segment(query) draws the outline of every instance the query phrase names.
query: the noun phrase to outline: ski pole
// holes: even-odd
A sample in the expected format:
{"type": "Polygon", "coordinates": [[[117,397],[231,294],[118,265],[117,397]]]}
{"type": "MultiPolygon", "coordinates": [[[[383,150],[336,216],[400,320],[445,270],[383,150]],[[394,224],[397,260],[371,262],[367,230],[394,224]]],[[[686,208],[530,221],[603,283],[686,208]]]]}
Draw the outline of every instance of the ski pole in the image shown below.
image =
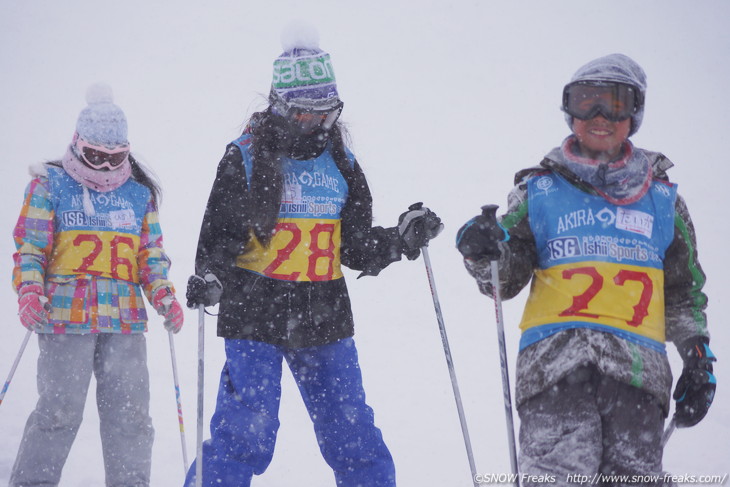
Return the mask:
{"type": "Polygon", "coordinates": [[[204,335],[205,307],[201,303],[198,308],[199,312],[198,335],[198,375],[197,408],[197,454],[195,483],[196,487],[202,487],[203,463],[203,418],[204,396],[204,335]]]}
{"type": "MultiPolygon", "coordinates": [[[[510,455],[510,461],[513,473],[516,479],[515,484],[519,485],[518,469],[512,405],[511,398],[507,357],[500,285],[498,261],[493,259],[490,263],[491,267],[491,275],[495,309],[500,357],[500,365],[502,378],[504,403],[510,455]]],[[[496,215],[497,205],[486,205],[482,207],[482,214],[496,223],[496,215]]]]}
{"type": "Polygon", "coordinates": [[[447,336],[439,299],[437,293],[427,246],[421,247],[432,296],[440,333],[448,367],[463,435],[466,450],[470,467],[472,481],[477,487],[476,476],[476,470],[473,453],[462,403],[449,344],[447,336]]]}
{"type": "Polygon", "coordinates": [[[180,386],[178,378],[178,374],[175,349],[174,344],[173,331],[168,332],[174,383],[178,418],[184,467],[184,475],[187,474],[188,466],[188,460],[185,436],[184,424],[180,390],[180,386]]]}
{"type": "Polygon", "coordinates": [[[26,347],[29,340],[32,334],[32,330],[28,329],[26,333],[23,340],[20,348],[12,366],[8,376],[0,393],[0,405],[2,402],[8,389],[18,365],[26,347]]]}
{"type": "Polygon", "coordinates": [[[663,434],[662,439],[662,448],[664,448],[673,433],[676,428],[676,418],[673,416],[669,423],[669,424],[663,434]]]}

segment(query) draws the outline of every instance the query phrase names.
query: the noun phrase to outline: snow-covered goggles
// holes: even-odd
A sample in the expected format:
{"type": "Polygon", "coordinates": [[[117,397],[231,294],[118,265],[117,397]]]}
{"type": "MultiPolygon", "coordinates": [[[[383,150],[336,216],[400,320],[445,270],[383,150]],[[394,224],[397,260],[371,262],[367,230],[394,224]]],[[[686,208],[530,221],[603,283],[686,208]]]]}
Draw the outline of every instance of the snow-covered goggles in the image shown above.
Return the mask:
{"type": "Polygon", "coordinates": [[[643,99],[640,92],[632,85],[617,82],[595,81],[578,81],[566,85],[563,92],[563,111],[576,118],[583,120],[589,120],[599,115],[613,122],[623,121],[629,118],[637,112],[643,104],[643,99]]]}
{"type": "Polygon", "coordinates": [[[130,152],[128,143],[115,146],[110,148],[102,145],[97,145],[91,144],[79,136],[77,136],[75,142],[76,151],[81,160],[86,164],[93,169],[100,169],[105,168],[110,170],[114,170],[126,161],[130,152]]]}
{"type": "Polygon", "coordinates": [[[317,129],[330,130],[338,119],[343,109],[343,102],[339,101],[334,107],[323,110],[308,109],[290,106],[285,117],[300,133],[310,133],[317,129]]]}

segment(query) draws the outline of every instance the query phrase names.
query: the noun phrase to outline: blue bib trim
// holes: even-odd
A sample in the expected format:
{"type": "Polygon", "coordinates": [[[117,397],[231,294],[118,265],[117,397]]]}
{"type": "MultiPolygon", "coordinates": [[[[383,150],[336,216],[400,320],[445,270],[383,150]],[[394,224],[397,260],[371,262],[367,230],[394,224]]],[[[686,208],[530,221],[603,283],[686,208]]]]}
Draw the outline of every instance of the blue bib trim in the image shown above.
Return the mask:
{"type": "Polygon", "coordinates": [[[539,341],[566,330],[580,328],[584,328],[613,334],[626,340],[661,353],[666,353],[666,348],[665,344],[637,334],[626,332],[626,331],[595,323],[590,323],[579,321],[549,324],[528,329],[522,334],[519,345],[519,350],[522,350],[539,341]]]}
{"type": "MultiPolygon", "coordinates": [[[[318,157],[310,160],[297,160],[289,158],[282,158],[282,171],[284,187],[282,200],[279,214],[279,218],[315,218],[339,219],[341,210],[347,200],[348,190],[347,183],[337,167],[328,146],[318,157]]],[[[253,164],[250,150],[252,139],[251,134],[245,133],[233,142],[241,150],[246,177],[247,185],[253,171],[253,164]]],[[[354,165],[354,156],[347,150],[347,155],[351,165],[354,165]]]]}

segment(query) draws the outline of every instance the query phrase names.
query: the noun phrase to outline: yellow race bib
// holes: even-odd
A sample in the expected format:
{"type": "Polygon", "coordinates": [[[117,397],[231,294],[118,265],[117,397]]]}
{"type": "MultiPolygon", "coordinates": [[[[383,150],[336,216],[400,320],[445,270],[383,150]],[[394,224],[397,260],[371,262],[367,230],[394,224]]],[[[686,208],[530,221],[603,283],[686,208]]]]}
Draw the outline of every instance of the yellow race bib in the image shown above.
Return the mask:
{"type": "Polygon", "coordinates": [[[121,233],[114,231],[98,231],[70,230],[59,232],[55,237],[53,254],[47,271],[51,274],[66,275],[72,275],[85,274],[128,281],[138,283],[138,276],[137,255],[140,243],[139,235],[121,233]]]}
{"type": "Polygon", "coordinates": [[[237,258],[237,266],[275,279],[293,281],[327,281],[342,278],[342,274],[340,261],[341,227],[340,220],[314,219],[280,219],[269,245],[265,248],[253,235],[244,254],[237,258]]]}
{"type": "Polygon", "coordinates": [[[589,261],[565,264],[537,270],[520,326],[523,333],[535,332],[537,327],[545,326],[561,328],[570,323],[583,323],[611,331],[634,334],[663,344],[665,340],[664,295],[664,278],[662,269],[614,263],[589,261]]]}

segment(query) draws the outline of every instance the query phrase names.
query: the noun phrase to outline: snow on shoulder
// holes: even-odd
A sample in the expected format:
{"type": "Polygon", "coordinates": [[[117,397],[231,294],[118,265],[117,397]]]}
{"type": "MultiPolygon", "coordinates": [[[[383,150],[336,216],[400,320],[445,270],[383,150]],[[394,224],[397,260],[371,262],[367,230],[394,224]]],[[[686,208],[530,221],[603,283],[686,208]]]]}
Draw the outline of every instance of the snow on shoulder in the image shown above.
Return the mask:
{"type": "Polygon", "coordinates": [[[319,34],[317,28],[312,24],[302,20],[292,20],[282,29],[281,36],[281,42],[284,52],[288,52],[296,48],[300,48],[316,50],[319,49],[319,34]]]}
{"type": "Polygon", "coordinates": [[[29,165],[28,170],[29,173],[32,178],[43,177],[47,177],[48,173],[47,167],[45,163],[41,162],[37,162],[29,165]]]}

